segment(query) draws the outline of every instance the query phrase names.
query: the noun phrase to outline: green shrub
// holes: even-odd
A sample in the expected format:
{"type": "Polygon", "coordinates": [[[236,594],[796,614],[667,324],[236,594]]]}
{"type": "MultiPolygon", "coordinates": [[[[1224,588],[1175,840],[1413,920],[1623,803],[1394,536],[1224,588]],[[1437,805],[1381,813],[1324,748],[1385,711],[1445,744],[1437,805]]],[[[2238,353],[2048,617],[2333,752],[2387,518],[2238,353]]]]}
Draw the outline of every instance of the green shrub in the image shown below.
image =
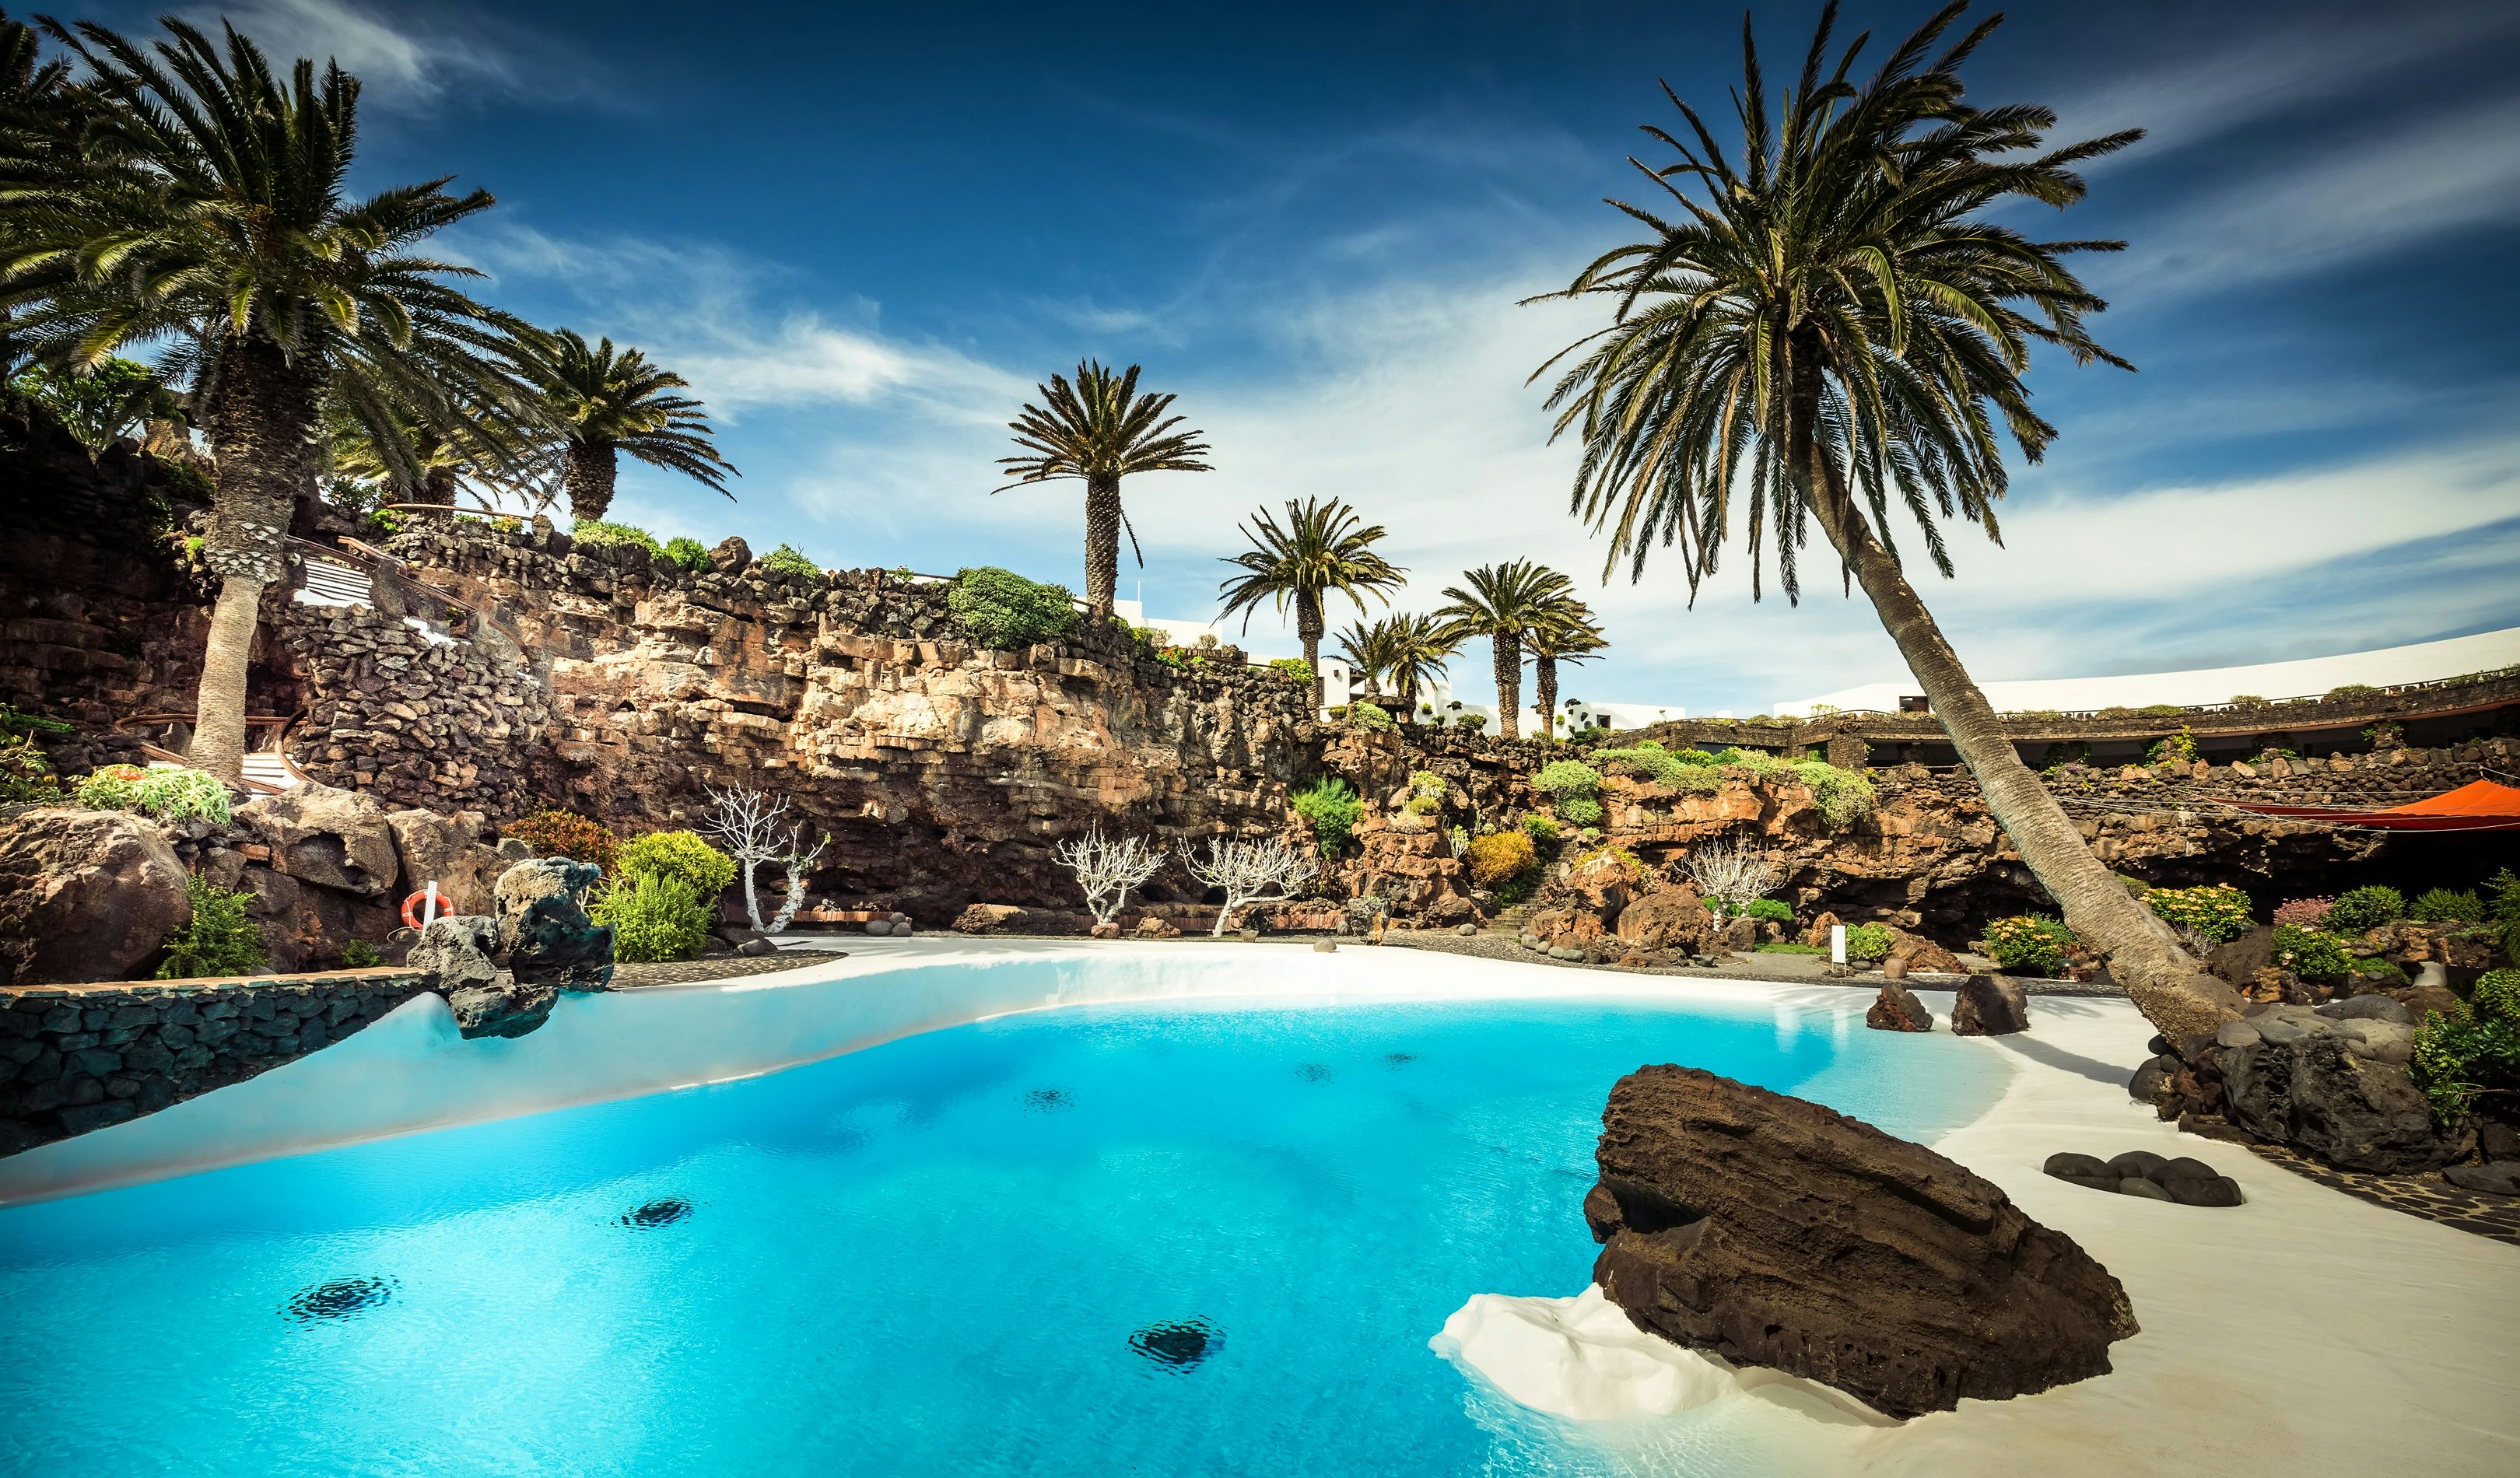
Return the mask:
{"type": "Polygon", "coordinates": [[[1308,686],[1314,681],[1315,675],[1312,665],[1301,658],[1276,658],[1267,663],[1268,670],[1293,686],[1308,686]]]}
{"type": "Polygon", "coordinates": [[[2487,971],[2478,978],[2471,989],[2469,1004],[2471,1011],[2481,1019],[2501,1021],[2520,1028],[2520,968],[2505,967],[2487,971]]]}
{"type": "Polygon", "coordinates": [[[2339,896],[2331,906],[2323,921],[2324,928],[2340,933],[2360,933],[2405,918],[2407,910],[2403,895],[2395,887],[2372,885],[2353,889],[2339,896]]]}
{"type": "Polygon", "coordinates": [[[1453,714],[1452,723],[1456,728],[1474,733],[1483,733],[1489,722],[1489,716],[1467,711],[1453,714]]]}
{"type": "Polygon", "coordinates": [[[2064,968],[2068,948],[2075,942],[2071,929],[2059,920],[2045,916],[2023,915],[1997,920],[1987,927],[1985,938],[1990,954],[2005,971],[2027,971],[2046,976],[2055,975],[2064,968]]]}
{"type": "Polygon", "coordinates": [[[1598,792],[1601,775],[1589,765],[1573,760],[1556,760],[1549,763],[1529,782],[1532,789],[1561,800],[1571,797],[1590,797],[1598,792]]]}
{"type": "Polygon", "coordinates": [[[1370,732],[1386,733],[1396,729],[1396,722],[1388,711],[1372,702],[1359,701],[1348,705],[1345,716],[1346,723],[1370,732]]]}
{"type": "MultiPolygon", "coordinates": [[[[1870,813],[1876,801],[1875,790],[1868,777],[1857,771],[1841,769],[1817,759],[1789,760],[1771,754],[1734,747],[1715,758],[1721,765],[1749,773],[1752,777],[1774,784],[1799,784],[1812,790],[1824,827],[1833,832],[1870,813]]],[[[1689,784],[1687,788],[1717,789],[1717,784],[1689,784]]]]}
{"type": "Polygon", "coordinates": [[[1559,818],[1580,828],[1594,828],[1602,821],[1605,813],[1599,801],[1590,795],[1577,795],[1559,799],[1554,806],[1559,818]]]}
{"type": "Polygon", "coordinates": [[[947,596],[948,607],[981,646],[1004,650],[1049,641],[1068,631],[1078,616],[1065,587],[1038,583],[1002,568],[982,566],[960,570],[947,596]]]}
{"type": "Polygon", "coordinates": [[[1885,925],[1875,922],[1853,925],[1847,928],[1845,938],[1846,958],[1849,963],[1869,964],[1885,960],[1896,942],[1893,932],[1885,925]]]}
{"type": "Polygon", "coordinates": [[[677,536],[664,543],[662,553],[685,570],[697,572],[709,567],[709,551],[696,539],[686,536],[677,536]]]}
{"type": "Polygon", "coordinates": [[[2507,867],[2498,871],[2485,885],[2489,918],[2498,931],[2501,949],[2505,956],[2520,962],[2520,876],[2507,867]]]}
{"type": "Polygon", "coordinates": [[[1538,859],[1532,836],[1521,829],[1490,833],[1477,837],[1469,844],[1468,857],[1471,878],[1475,885],[1494,888],[1514,880],[1533,869],[1538,859]]]}
{"type": "Polygon", "coordinates": [[[2179,733],[2156,740],[2147,750],[2145,763],[2153,765],[2168,763],[2192,764],[2196,757],[2197,749],[2193,736],[2188,728],[2183,727],[2179,733]]]}
{"type": "Polygon", "coordinates": [[[187,877],[186,889],[192,905],[192,919],[166,939],[167,959],[158,971],[158,979],[174,979],[238,975],[261,969],[268,962],[264,940],[247,913],[250,893],[217,888],[198,873],[187,877]]]}
{"type": "Polygon", "coordinates": [[[635,546],[653,556],[664,553],[655,538],[645,529],[623,523],[602,520],[577,519],[571,530],[571,537],[577,544],[594,548],[635,546]]]}
{"type": "Polygon", "coordinates": [[[65,798],[48,757],[29,736],[22,734],[0,735],[0,804],[57,805],[65,798]]]}
{"type": "Polygon", "coordinates": [[[2408,910],[2407,918],[2417,921],[2481,923],[2487,920],[2486,905],[2478,893],[2472,890],[2458,892],[2437,887],[2423,892],[2408,910]]]}
{"type": "Polygon", "coordinates": [[[1352,785],[1338,776],[1324,776],[1292,798],[1293,809],[1313,827],[1324,858],[1334,857],[1364,815],[1364,804],[1352,785]]]}
{"type": "Polygon", "coordinates": [[[1428,771],[1415,771],[1409,778],[1410,790],[1414,796],[1432,797],[1440,800],[1450,795],[1451,784],[1444,776],[1428,771]]]}
{"type": "Polygon", "coordinates": [[[783,542],[770,554],[761,558],[756,564],[757,568],[776,575],[800,577],[818,581],[823,573],[820,566],[790,544],[783,542]]]}
{"type": "Polygon", "coordinates": [[[1524,816],[1520,829],[1531,838],[1536,848],[1555,848],[1560,839],[1560,830],[1555,821],[1549,817],[1535,813],[1524,816]]]}
{"type": "Polygon", "coordinates": [[[343,967],[358,969],[375,967],[382,963],[382,957],[376,945],[367,940],[353,938],[342,947],[340,958],[343,967]]]}
{"type": "Polygon", "coordinates": [[[2352,973],[2353,960],[2341,942],[2327,932],[2299,925],[2286,924],[2275,927],[2272,942],[2272,957],[2275,963],[2306,979],[2327,983],[2341,982],[2352,973]]]}
{"type": "Polygon", "coordinates": [[[1443,800],[1437,795],[1414,794],[1405,803],[1404,808],[1407,813],[1424,817],[1432,817],[1440,814],[1443,807],[1443,800]]]}
{"type": "Polygon", "coordinates": [[[2359,699],[2380,696],[2382,690],[2373,686],[2358,684],[2339,685],[2331,690],[2324,696],[2334,699],[2359,699]]]}
{"type": "Polygon", "coordinates": [[[2353,988],[2360,990],[2377,990],[2410,985],[2409,978],[2401,966],[2387,960],[2375,958],[2354,958],[2350,962],[2353,988]]]}
{"type": "Polygon", "coordinates": [[[2155,914],[2172,924],[2183,926],[2218,944],[2235,937],[2253,927],[2252,905],[2246,892],[2228,885],[2205,885],[2187,888],[2151,890],[2143,896],[2155,914]]]}
{"type": "Polygon", "coordinates": [[[623,876],[677,877],[689,885],[696,897],[711,902],[738,879],[737,862],[697,833],[686,829],[647,832],[620,846],[617,856],[617,873],[623,876]]]}
{"type": "Polygon", "coordinates": [[[127,764],[105,767],[82,780],[76,790],[76,803],[89,809],[136,811],[169,823],[195,817],[224,826],[232,819],[226,786],[204,772],[182,768],[145,769],[127,764]]]}
{"type": "Polygon", "coordinates": [[[2137,710],[2140,715],[2151,717],[2170,717],[2182,715],[2185,710],[2179,704],[2158,703],[2143,706],[2137,710]]]}
{"type": "Polygon", "coordinates": [[[561,856],[591,864],[608,873],[614,871],[619,848],[618,838],[603,825],[576,813],[548,808],[503,827],[502,835],[522,840],[538,857],[561,856]]]}
{"type": "Polygon", "coordinates": [[[2479,1093],[2520,1091],[2520,1025],[2507,1014],[2488,1014],[2472,1010],[2450,1016],[2431,1011],[2415,1031],[2408,1076],[2425,1095],[2437,1119],[2447,1127],[2467,1114],[2479,1093]]]}
{"type": "Polygon", "coordinates": [[[706,944],[709,913],[690,883],[680,876],[654,873],[622,875],[601,893],[588,913],[597,924],[610,924],[614,930],[614,959],[626,963],[658,963],[692,958],[706,944]]]}
{"type": "Polygon", "coordinates": [[[1792,922],[1794,917],[1792,908],[1779,899],[1763,897],[1754,899],[1747,905],[1743,912],[1746,917],[1754,919],[1788,924],[1792,922]]]}
{"type": "Polygon", "coordinates": [[[24,711],[6,701],[0,701],[0,734],[29,736],[36,733],[67,734],[74,732],[75,725],[24,711]]]}
{"type": "Polygon", "coordinates": [[[2230,706],[2237,708],[2260,708],[2272,706],[2267,698],[2257,694],[2242,694],[2233,695],[2228,700],[2230,706]]]}

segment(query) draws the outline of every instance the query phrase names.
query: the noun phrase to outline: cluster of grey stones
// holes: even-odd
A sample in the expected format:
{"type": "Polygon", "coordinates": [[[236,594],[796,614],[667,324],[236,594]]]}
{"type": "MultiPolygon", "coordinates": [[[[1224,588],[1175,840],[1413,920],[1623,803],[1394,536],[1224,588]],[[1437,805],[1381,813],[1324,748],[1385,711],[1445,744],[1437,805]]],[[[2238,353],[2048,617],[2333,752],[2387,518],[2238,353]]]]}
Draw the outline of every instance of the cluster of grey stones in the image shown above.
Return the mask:
{"type": "Polygon", "coordinates": [[[2236,1182],[2193,1157],[2168,1158],[2149,1151],[2133,1150],[2103,1161],[2090,1154],[2067,1152],[2051,1155],[2042,1167],[2047,1175],[2080,1186],[2136,1197],[2200,1207],[2228,1207],[2241,1205],[2245,1199],[2236,1182]]]}
{"type": "Polygon", "coordinates": [[[463,1037],[518,1037],[540,1028],[562,992],[599,992],[608,989],[613,970],[613,927],[593,923],[585,909],[588,891],[601,874],[596,867],[560,856],[517,864],[502,874],[495,887],[496,916],[455,916],[430,921],[410,950],[406,963],[425,974],[447,1001],[463,1037]]]}
{"type": "Polygon", "coordinates": [[[170,982],[97,988],[30,986],[0,993],[0,1154],[102,1127],[255,1075],[346,1037],[428,987],[420,970],[378,969],[273,981],[170,982]]]}

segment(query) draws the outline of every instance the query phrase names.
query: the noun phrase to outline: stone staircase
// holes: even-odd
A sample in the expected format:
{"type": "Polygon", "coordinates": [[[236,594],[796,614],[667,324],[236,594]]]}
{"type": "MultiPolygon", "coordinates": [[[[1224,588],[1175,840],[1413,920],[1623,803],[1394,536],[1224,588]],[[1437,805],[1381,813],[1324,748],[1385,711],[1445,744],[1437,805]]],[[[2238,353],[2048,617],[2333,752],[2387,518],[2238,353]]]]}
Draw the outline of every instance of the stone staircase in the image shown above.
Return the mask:
{"type": "Polygon", "coordinates": [[[299,782],[296,774],[278,751],[258,751],[246,754],[243,758],[243,773],[246,780],[282,790],[294,787],[299,782]]]}
{"type": "Polygon", "coordinates": [[[367,571],[348,563],[308,555],[303,560],[305,582],[294,599],[308,605],[335,606],[373,604],[372,579],[367,571]]]}
{"type": "Polygon", "coordinates": [[[1511,939],[1516,938],[1523,932],[1526,921],[1538,909],[1537,901],[1527,900],[1502,911],[1488,922],[1484,933],[1511,939]]]}

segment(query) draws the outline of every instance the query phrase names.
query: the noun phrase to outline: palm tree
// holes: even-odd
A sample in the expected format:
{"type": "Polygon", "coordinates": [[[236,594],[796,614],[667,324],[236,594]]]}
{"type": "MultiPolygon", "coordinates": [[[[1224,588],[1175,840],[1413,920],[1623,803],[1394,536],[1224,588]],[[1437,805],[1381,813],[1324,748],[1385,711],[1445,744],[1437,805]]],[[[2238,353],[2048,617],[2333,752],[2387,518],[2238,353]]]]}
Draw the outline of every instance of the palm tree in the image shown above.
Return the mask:
{"type": "Polygon", "coordinates": [[[128,343],[172,340],[160,369],[185,377],[217,459],[216,492],[202,553],[220,582],[200,686],[192,762],[233,783],[241,775],[247,669],[261,594],[285,569],[284,542],[295,501],[314,497],[326,396],[379,428],[389,405],[443,405],[454,392],[495,394],[497,320],[449,282],[472,271],[411,252],[424,238],[493,203],[486,192],[450,196],[441,179],[348,202],[359,83],[329,63],[319,80],[312,62],[299,59],[284,84],[253,43],[227,26],[224,50],[187,22],[164,21],[170,38],[144,48],[94,22],[45,26],[88,67],[84,87],[97,106],[85,142],[90,159],[105,160],[69,194],[6,202],[0,305],[25,310],[21,325],[40,358],[81,370],[128,343]]]}
{"type": "MultiPolygon", "coordinates": [[[[68,86],[68,65],[64,59],[43,59],[37,30],[0,13],[0,187],[17,204],[11,219],[27,214],[30,202],[39,209],[71,183],[83,163],[78,135],[87,95],[68,86]]],[[[0,378],[13,378],[25,367],[21,349],[11,330],[12,314],[0,306],[0,378]]]]}
{"type": "Polygon", "coordinates": [[[381,442],[375,427],[337,403],[327,403],[324,423],[334,472],[357,482],[383,485],[390,491],[385,500],[454,507],[459,491],[469,486],[485,508],[503,492],[537,497],[531,439],[540,428],[511,405],[460,406],[461,414],[445,418],[430,408],[412,408],[386,427],[392,439],[381,442]]]}
{"type": "Polygon", "coordinates": [[[1772,542],[1787,598],[1797,596],[1796,554],[1816,521],[1847,577],[1870,599],[2007,835],[2083,938],[2103,952],[2140,1008],[2173,1041],[2229,1017],[2237,998],[2206,977],[2097,858],[2002,735],[1995,715],[1907,578],[1891,536],[1892,495],[1917,526],[1936,569],[1951,574],[1936,515],[1963,517],[1996,536],[1994,505],[2007,485],[1998,425],[2035,462],[2056,433],[2031,410],[2023,381],[2033,341],[2126,368],[2089,336],[2083,318],[2105,307],[2060,260],[2070,251],[2120,248],[2118,242],[2037,242],[1986,216],[1987,207],[2015,198],[2064,207],[2086,193],[2072,166],[2133,143],[2132,131],[2040,152],[2053,112],[2031,105],[1981,110],[1966,104],[1958,68],[2002,19],[1990,19],[1928,59],[1963,5],[1939,11],[1861,87],[1847,81],[1862,38],[1827,67],[1834,4],[1825,9],[1799,76],[1774,121],[1745,21],[1745,88],[1734,96],[1744,141],[1739,166],[1728,162],[1695,112],[1673,96],[1694,146],[1648,126],[1678,160],[1644,173],[1680,207],[1672,218],[1614,202],[1649,235],[1588,265],[1559,296],[1608,298],[1613,322],[1541,368],[1580,353],[1549,397],[1584,446],[1572,502],[1637,578],[1653,544],[1676,545],[1692,593],[1728,538],[1735,496],[1745,501],[1755,585],[1762,540],[1772,542]]]}
{"type": "MultiPolygon", "coordinates": [[[[1139,365],[1117,375],[1094,360],[1079,365],[1074,384],[1057,374],[1039,390],[1047,409],[1027,403],[1011,427],[1025,455],[999,459],[1013,471],[1014,480],[997,491],[1061,477],[1078,477],[1086,483],[1086,604],[1094,619],[1108,619],[1115,600],[1118,536],[1127,522],[1119,486],[1125,475],[1159,470],[1205,471],[1212,469],[1199,459],[1210,453],[1198,430],[1172,431],[1185,418],[1163,416],[1175,396],[1137,393],[1139,365]]],[[[1133,527],[1128,528],[1134,553],[1138,549],[1133,527]]]]}
{"type": "Polygon", "coordinates": [[[685,379],[648,361],[640,349],[615,346],[608,336],[591,345],[572,330],[519,333],[514,356],[523,376],[537,387],[541,413],[562,437],[562,483],[574,520],[602,521],[613,501],[619,454],[692,478],[734,501],[725,478],[742,475],[718,451],[701,402],[670,392],[690,386],[685,379]]]}
{"type": "Polygon", "coordinates": [[[1360,617],[1337,635],[1339,651],[1349,664],[1364,695],[1376,698],[1381,696],[1379,682],[1391,663],[1391,618],[1381,618],[1370,623],[1360,617]]]}
{"type": "Polygon", "coordinates": [[[1558,685],[1557,663],[1588,661],[1609,645],[1591,611],[1582,602],[1567,598],[1552,614],[1552,618],[1534,628],[1525,642],[1535,665],[1535,711],[1540,715],[1544,734],[1554,737],[1558,685]]]}
{"type": "Polygon", "coordinates": [[[1397,699],[1409,722],[1415,722],[1420,690],[1446,676],[1446,663],[1458,649],[1458,639],[1452,636],[1446,623],[1426,614],[1395,614],[1378,623],[1385,628],[1386,675],[1394,681],[1397,699]]]}
{"type": "Polygon", "coordinates": [[[1444,633],[1457,643],[1474,635],[1491,641],[1502,737],[1509,740],[1518,738],[1521,652],[1526,636],[1552,621],[1571,595],[1572,585],[1565,575],[1525,559],[1465,571],[1463,585],[1443,590],[1449,602],[1434,613],[1448,622],[1444,633]]]}
{"type": "Polygon", "coordinates": [[[1226,560],[1247,571],[1223,583],[1219,592],[1225,601],[1219,620],[1243,611],[1245,632],[1252,612],[1266,600],[1282,612],[1291,600],[1305,661],[1313,669],[1312,701],[1317,708],[1322,700],[1319,648],[1325,629],[1324,599],[1343,593],[1363,614],[1367,594],[1387,602],[1386,590],[1404,583],[1405,571],[1388,563],[1371,548],[1387,534],[1381,525],[1366,525],[1352,508],[1340,500],[1309,498],[1299,504],[1289,499],[1283,526],[1265,509],[1254,515],[1256,528],[1238,526],[1252,548],[1226,560]]]}

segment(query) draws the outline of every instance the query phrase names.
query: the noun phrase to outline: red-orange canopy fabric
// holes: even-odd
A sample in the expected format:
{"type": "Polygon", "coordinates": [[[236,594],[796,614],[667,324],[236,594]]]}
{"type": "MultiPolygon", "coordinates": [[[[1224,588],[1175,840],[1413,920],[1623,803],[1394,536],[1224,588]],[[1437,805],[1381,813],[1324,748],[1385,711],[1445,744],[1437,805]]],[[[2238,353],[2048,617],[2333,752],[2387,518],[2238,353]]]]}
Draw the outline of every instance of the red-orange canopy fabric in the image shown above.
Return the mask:
{"type": "Polygon", "coordinates": [[[2225,802],[2234,807],[2261,814],[2382,829],[2448,831],[2520,829],[2520,789],[2481,780],[2440,795],[2391,807],[2368,810],[2275,805],[2241,801],[2225,802]]]}

